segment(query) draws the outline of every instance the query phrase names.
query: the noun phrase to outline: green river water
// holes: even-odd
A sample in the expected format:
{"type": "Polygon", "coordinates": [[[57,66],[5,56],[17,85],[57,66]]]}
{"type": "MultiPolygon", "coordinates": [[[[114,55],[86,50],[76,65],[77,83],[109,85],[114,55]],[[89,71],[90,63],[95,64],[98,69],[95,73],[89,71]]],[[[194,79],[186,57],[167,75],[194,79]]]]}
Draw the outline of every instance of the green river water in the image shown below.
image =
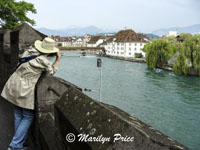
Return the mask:
{"type": "MultiPolygon", "coordinates": [[[[167,135],[178,141],[193,150],[200,150],[200,77],[193,77],[177,76],[172,73],[157,69],[158,70],[149,70],[146,68],[146,64],[136,63],[114,59],[102,57],[102,102],[110,104],[118,107],[133,116],[136,117],[167,135]]],[[[56,76],[60,77],[84,89],[87,88],[92,90],[92,92],[88,92],[84,91],[84,93],[97,100],[99,99],[99,91],[100,70],[97,66],[97,56],[80,56],[80,53],[74,52],[65,52],[61,59],[61,63],[57,72],[56,76]]]]}

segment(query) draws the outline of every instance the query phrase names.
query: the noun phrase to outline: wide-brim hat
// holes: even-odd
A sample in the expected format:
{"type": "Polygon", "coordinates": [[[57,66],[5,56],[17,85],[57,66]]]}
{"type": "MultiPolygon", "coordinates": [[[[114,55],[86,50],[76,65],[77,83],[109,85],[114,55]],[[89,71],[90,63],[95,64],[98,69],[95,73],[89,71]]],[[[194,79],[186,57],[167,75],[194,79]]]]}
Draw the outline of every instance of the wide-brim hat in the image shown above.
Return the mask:
{"type": "Polygon", "coordinates": [[[48,37],[46,37],[43,41],[37,40],[35,41],[34,45],[37,50],[43,53],[55,53],[59,51],[59,49],[55,47],[55,41],[52,39],[48,37]]]}

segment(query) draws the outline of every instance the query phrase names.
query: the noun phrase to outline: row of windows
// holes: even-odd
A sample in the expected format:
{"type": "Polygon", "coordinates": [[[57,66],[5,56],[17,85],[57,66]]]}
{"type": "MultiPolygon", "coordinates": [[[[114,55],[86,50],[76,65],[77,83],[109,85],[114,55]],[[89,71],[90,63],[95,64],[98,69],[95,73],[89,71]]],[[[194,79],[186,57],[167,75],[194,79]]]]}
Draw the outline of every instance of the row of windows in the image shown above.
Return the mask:
{"type": "MultiPolygon", "coordinates": [[[[143,46],[145,44],[141,43],[140,44],[138,43],[129,43],[129,46],[135,45],[136,47],[138,45],[143,46]]],[[[116,43],[118,45],[124,45],[124,43],[116,43]]],[[[111,43],[109,44],[111,45],[115,45],[115,43],[111,43]]]]}
{"type": "MultiPolygon", "coordinates": [[[[108,46],[108,49],[116,48],[114,47],[112,47],[108,46]]],[[[125,47],[121,47],[122,51],[124,48],[125,47]]],[[[120,47],[117,47],[117,49],[120,49],[120,47]]],[[[129,50],[131,50],[131,47],[129,47],[129,50]]],[[[136,50],[136,47],[135,48],[136,50]]]]}
{"type": "MultiPolygon", "coordinates": [[[[134,48],[135,51],[137,51],[137,48],[134,48]]],[[[119,46],[117,49],[118,50],[120,50],[119,46]]],[[[121,48],[121,50],[124,50],[124,48],[121,48]]],[[[140,51],[142,51],[142,48],[140,48],[140,51]]],[[[133,49],[129,48],[130,51],[133,49]]],[[[107,48],[110,49],[110,47],[107,48]]],[[[113,50],[114,50],[114,49],[113,48],[113,50]]],[[[139,49],[138,48],[138,50],[139,50],[139,49]]]]}
{"type": "MultiPolygon", "coordinates": [[[[134,48],[135,51],[137,51],[137,48],[134,48]]],[[[142,48],[140,48],[140,51],[142,51],[142,48]]],[[[132,50],[130,47],[129,50],[132,50]]],[[[138,50],[139,50],[139,49],[138,48],[138,50]]]]}
{"type": "MultiPolygon", "coordinates": [[[[119,53],[121,52],[114,52],[114,54],[124,54],[124,52],[119,53]]],[[[109,51],[107,51],[107,53],[112,53],[109,51]]]]}
{"type": "MultiPolygon", "coordinates": [[[[119,52],[114,52],[114,54],[120,54],[119,52]]],[[[129,55],[132,55],[131,51],[130,53],[129,51],[129,55]]],[[[110,53],[112,52],[108,51],[106,52],[110,53]]],[[[121,54],[123,54],[125,53],[123,52],[121,52],[121,54]]]]}

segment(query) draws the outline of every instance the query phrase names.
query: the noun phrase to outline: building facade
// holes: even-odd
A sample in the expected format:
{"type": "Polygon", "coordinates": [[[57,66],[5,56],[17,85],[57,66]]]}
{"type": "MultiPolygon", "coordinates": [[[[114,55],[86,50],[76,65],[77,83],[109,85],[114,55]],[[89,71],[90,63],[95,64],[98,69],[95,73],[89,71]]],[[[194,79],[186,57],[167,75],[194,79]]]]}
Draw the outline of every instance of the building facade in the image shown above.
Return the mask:
{"type": "Polygon", "coordinates": [[[177,37],[179,35],[177,31],[169,31],[167,35],[166,34],[167,37],[172,36],[177,37]]]}
{"type": "Polygon", "coordinates": [[[83,37],[83,47],[87,47],[87,43],[90,41],[91,37],[91,35],[87,34],[83,37]]]}
{"type": "Polygon", "coordinates": [[[93,36],[95,37],[91,37],[90,41],[87,43],[87,47],[97,47],[105,41],[105,38],[102,36],[93,36]]]}
{"type": "Polygon", "coordinates": [[[72,42],[72,45],[75,47],[82,47],[83,46],[83,42],[82,38],[78,38],[76,39],[72,42]]]}
{"type": "Polygon", "coordinates": [[[129,29],[131,30],[124,30],[120,31],[113,37],[107,40],[107,44],[105,45],[104,46],[105,50],[107,55],[113,56],[126,57],[136,57],[139,55],[143,55],[141,56],[145,57],[145,52],[143,52],[144,45],[148,42],[148,40],[145,35],[141,34],[136,34],[133,30],[129,29]]]}

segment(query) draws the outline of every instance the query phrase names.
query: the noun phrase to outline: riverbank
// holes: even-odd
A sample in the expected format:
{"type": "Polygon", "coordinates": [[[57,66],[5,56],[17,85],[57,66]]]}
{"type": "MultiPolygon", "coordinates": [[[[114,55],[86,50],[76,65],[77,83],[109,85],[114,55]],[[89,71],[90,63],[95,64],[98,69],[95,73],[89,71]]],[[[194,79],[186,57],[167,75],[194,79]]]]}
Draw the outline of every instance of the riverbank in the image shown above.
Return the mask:
{"type": "MultiPolygon", "coordinates": [[[[106,55],[103,57],[107,57],[109,58],[122,60],[127,61],[141,63],[146,63],[146,62],[145,58],[124,58],[126,57],[112,56],[106,55]]],[[[173,66],[169,65],[157,65],[157,68],[161,69],[166,71],[173,72],[173,66]]],[[[195,69],[190,69],[187,75],[190,76],[200,76],[198,72],[198,71],[193,70],[195,69]]]]}
{"type": "Polygon", "coordinates": [[[116,56],[112,56],[106,55],[103,57],[108,57],[109,58],[122,60],[127,61],[141,63],[146,63],[146,62],[145,58],[128,58],[116,56]]]}
{"type": "MultiPolygon", "coordinates": [[[[157,65],[157,68],[167,71],[173,72],[173,66],[165,65],[157,65]]],[[[194,69],[191,69],[187,72],[189,73],[185,76],[195,76],[199,77],[200,76],[197,70],[196,72],[194,69]]]]}

